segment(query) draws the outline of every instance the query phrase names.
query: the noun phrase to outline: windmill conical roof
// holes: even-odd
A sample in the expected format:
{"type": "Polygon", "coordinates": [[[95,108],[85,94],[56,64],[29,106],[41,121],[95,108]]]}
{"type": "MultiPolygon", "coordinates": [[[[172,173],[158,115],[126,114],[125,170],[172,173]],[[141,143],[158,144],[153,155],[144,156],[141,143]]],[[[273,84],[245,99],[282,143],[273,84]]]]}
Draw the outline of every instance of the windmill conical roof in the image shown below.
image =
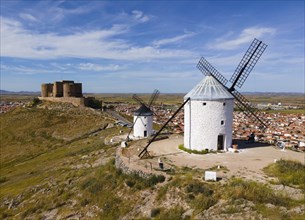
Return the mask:
{"type": "Polygon", "coordinates": [[[142,104],[139,109],[134,112],[134,115],[137,116],[149,116],[153,115],[153,113],[146,105],[142,104]]]}
{"type": "Polygon", "coordinates": [[[230,99],[234,99],[234,98],[227,89],[212,76],[207,76],[201,80],[201,82],[196,85],[190,92],[185,95],[184,99],[191,98],[191,100],[217,100],[230,99]]]}

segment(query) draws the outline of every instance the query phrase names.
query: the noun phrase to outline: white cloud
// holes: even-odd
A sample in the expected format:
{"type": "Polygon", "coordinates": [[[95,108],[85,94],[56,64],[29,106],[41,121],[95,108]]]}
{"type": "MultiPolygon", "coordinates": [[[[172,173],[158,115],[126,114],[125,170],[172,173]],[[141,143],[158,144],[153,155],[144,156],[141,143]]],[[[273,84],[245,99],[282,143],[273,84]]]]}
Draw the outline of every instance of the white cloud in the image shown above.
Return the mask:
{"type": "MultiPolygon", "coordinates": [[[[89,6],[85,7],[81,7],[73,8],[69,9],[60,7],[61,2],[56,2],[55,0],[55,2],[52,6],[48,6],[47,10],[44,12],[47,13],[49,15],[51,20],[57,22],[61,21],[63,19],[68,15],[77,15],[84,14],[89,12],[93,9],[89,6]]],[[[49,4],[49,3],[50,2],[46,3],[49,4]]]]}
{"type": "Polygon", "coordinates": [[[150,17],[149,19],[149,16],[143,14],[143,12],[138,10],[133,10],[132,13],[134,19],[140,22],[144,22],[142,23],[149,21],[150,17]]]}
{"type": "Polygon", "coordinates": [[[22,19],[33,22],[38,22],[38,19],[33,16],[33,15],[25,13],[20,13],[19,15],[22,19]]]}
{"type": "Polygon", "coordinates": [[[65,57],[92,58],[117,59],[120,60],[139,60],[143,61],[152,59],[173,58],[184,58],[194,56],[192,52],[184,50],[179,50],[157,49],[151,46],[145,46],[141,47],[137,46],[131,46],[128,42],[123,39],[117,39],[121,34],[129,31],[129,27],[125,25],[114,25],[108,29],[97,30],[78,32],[68,35],[61,35],[57,33],[53,33],[41,34],[25,29],[19,22],[2,17],[1,22],[1,56],[8,57],[26,58],[33,59],[53,59],[65,57]]]}
{"type": "Polygon", "coordinates": [[[266,35],[271,35],[275,34],[276,30],[274,28],[262,27],[249,27],[251,28],[244,29],[239,35],[236,39],[228,40],[227,38],[233,35],[232,34],[231,32],[227,35],[225,37],[216,39],[216,41],[208,45],[208,48],[212,49],[216,49],[229,50],[237,48],[241,45],[251,42],[254,38],[260,38],[266,35]]]}
{"type": "Polygon", "coordinates": [[[49,69],[45,68],[38,68],[22,66],[23,65],[17,66],[12,66],[1,64],[0,69],[1,67],[1,71],[11,72],[12,73],[18,75],[27,75],[44,74],[60,72],[60,70],[49,69]]]}
{"type": "Polygon", "coordinates": [[[77,68],[81,70],[95,71],[99,72],[104,71],[117,71],[121,69],[122,69],[119,65],[115,65],[113,64],[105,66],[100,65],[91,63],[80,63],[78,67],[77,68]]]}
{"type": "Polygon", "coordinates": [[[181,35],[170,38],[167,38],[155,41],[152,43],[156,46],[160,46],[163,45],[176,43],[181,41],[185,39],[193,36],[195,34],[193,33],[187,33],[182,35],[181,35]]]}

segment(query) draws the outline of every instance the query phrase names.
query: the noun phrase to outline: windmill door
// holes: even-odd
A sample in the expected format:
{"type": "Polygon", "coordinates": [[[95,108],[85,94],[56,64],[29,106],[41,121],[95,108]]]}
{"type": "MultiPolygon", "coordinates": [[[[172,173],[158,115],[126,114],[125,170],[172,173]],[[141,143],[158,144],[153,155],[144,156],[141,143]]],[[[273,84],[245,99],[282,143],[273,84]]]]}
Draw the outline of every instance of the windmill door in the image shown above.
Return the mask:
{"type": "Polygon", "coordinates": [[[144,133],[144,137],[147,137],[147,130],[145,130],[144,133]]]}
{"type": "Polygon", "coordinates": [[[224,135],[218,135],[217,148],[217,150],[223,150],[224,148],[224,135]]]}

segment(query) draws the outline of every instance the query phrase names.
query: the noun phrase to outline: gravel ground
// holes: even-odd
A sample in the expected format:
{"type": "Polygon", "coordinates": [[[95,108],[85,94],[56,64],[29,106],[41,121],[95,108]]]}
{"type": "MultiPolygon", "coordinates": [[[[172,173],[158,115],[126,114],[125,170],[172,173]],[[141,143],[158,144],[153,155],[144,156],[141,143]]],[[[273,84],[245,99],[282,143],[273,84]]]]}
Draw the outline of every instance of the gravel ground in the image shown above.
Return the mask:
{"type": "Polygon", "coordinates": [[[178,145],[183,143],[183,136],[179,135],[174,135],[167,139],[152,143],[149,148],[149,152],[156,158],[162,158],[166,157],[174,166],[184,166],[205,169],[220,165],[226,167],[229,171],[224,172],[222,171],[218,173],[218,177],[228,178],[233,176],[266,182],[266,177],[261,169],[265,167],[276,160],[283,159],[295,160],[304,163],[304,153],[291,151],[292,150],[280,150],[270,146],[264,146],[257,144],[253,144],[243,145],[243,148],[239,150],[239,153],[228,152],[216,154],[212,153],[201,155],[190,154],[179,149],[178,150],[178,145]]]}

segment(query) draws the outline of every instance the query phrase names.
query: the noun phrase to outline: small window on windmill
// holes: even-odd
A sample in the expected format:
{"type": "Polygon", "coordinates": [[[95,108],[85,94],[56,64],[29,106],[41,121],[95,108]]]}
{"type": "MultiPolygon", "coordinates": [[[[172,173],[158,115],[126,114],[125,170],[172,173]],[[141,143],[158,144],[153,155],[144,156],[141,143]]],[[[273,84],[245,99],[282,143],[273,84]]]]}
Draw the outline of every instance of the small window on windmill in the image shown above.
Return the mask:
{"type": "Polygon", "coordinates": [[[148,125],[144,124],[145,127],[148,125]]]}
{"type": "Polygon", "coordinates": [[[144,119],[146,119],[146,116],[144,116],[144,119]]]}
{"type": "Polygon", "coordinates": [[[224,102],[223,105],[224,106],[227,104],[224,102]]]}
{"type": "Polygon", "coordinates": [[[206,102],[204,102],[203,105],[204,107],[206,104],[206,102]]]}
{"type": "Polygon", "coordinates": [[[224,120],[221,120],[221,125],[224,125],[224,120]]]}

